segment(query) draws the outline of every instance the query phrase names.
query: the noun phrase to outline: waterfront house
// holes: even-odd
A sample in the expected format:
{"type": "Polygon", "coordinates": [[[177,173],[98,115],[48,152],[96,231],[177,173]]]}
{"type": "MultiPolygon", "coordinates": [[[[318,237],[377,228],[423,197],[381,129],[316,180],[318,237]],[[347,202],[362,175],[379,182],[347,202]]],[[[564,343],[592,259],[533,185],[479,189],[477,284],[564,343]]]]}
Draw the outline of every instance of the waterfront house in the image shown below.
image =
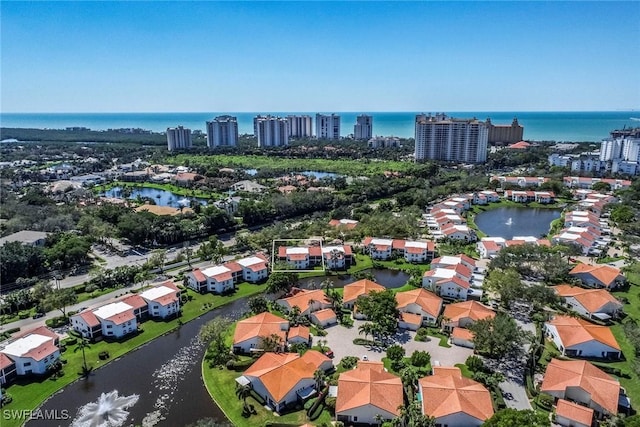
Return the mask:
{"type": "Polygon", "coordinates": [[[84,310],[70,317],[71,327],[83,337],[91,340],[95,340],[102,335],[102,326],[99,319],[94,314],[93,310],[84,310]]]}
{"type": "Polygon", "coordinates": [[[462,376],[460,369],[456,367],[433,367],[433,374],[420,379],[418,384],[423,414],[435,419],[436,425],[452,427],[479,427],[494,414],[491,393],[480,383],[462,376]]]}
{"type": "Polygon", "coordinates": [[[131,294],[119,300],[124,303],[125,303],[133,308],[134,314],[138,322],[140,322],[148,318],[149,312],[149,305],[147,301],[138,294],[131,294]]]}
{"type": "Polygon", "coordinates": [[[558,316],[545,323],[545,333],[554,343],[563,356],[574,357],[576,356],[609,359],[620,359],[621,355],[621,349],[616,339],[611,331],[609,327],[592,324],[587,321],[567,316],[558,316]]]}
{"type": "Polygon", "coordinates": [[[232,270],[224,265],[217,265],[201,270],[197,268],[186,275],[187,281],[187,286],[199,292],[211,292],[219,294],[233,290],[235,287],[235,282],[232,275],[232,270]]]}
{"type": "Polygon", "coordinates": [[[323,264],[328,269],[336,270],[345,268],[352,263],[353,257],[351,246],[343,245],[339,246],[326,246],[292,247],[280,246],[278,249],[278,260],[285,262],[293,269],[308,269],[323,264]]]}
{"type": "Polygon", "coordinates": [[[60,349],[58,348],[59,338],[57,334],[48,328],[43,326],[28,331],[19,335],[14,339],[9,341],[4,347],[0,348],[0,352],[14,364],[13,368],[5,358],[3,358],[3,375],[12,376],[15,369],[15,375],[19,376],[36,374],[37,375],[45,374],[50,367],[60,358],[60,349]]]}
{"type": "Polygon", "coordinates": [[[399,292],[395,295],[398,310],[402,313],[408,313],[420,316],[419,325],[432,325],[436,324],[443,305],[443,300],[433,293],[421,288],[403,292],[399,292]]]}
{"type": "Polygon", "coordinates": [[[624,283],[625,279],[621,272],[618,268],[604,264],[602,265],[591,265],[579,263],[569,272],[570,275],[580,279],[585,286],[596,288],[603,288],[609,290],[614,289],[624,283]]]}
{"type": "Polygon", "coordinates": [[[379,422],[378,415],[384,420],[390,420],[399,415],[399,407],[404,404],[403,395],[403,387],[401,379],[397,376],[387,372],[381,362],[365,361],[360,360],[355,369],[344,372],[339,375],[335,412],[337,420],[348,424],[353,423],[374,425],[379,422]]]}
{"type": "Polygon", "coordinates": [[[363,279],[344,286],[343,291],[343,306],[349,309],[353,309],[356,301],[359,296],[368,295],[372,292],[381,292],[387,289],[385,287],[373,281],[367,279],[363,279]]]}
{"type": "Polygon", "coordinates": [[[275,335],[279,337],[284,346],[286,338],[286,334],[289,329],[289,321],[268,312],[264,312],[246,319],[240,320],[236,325],[233,341],[233,349],[234,353],[250,353],[252,349],[259,349],[263,339],[275,335]]]}
{"type": "Polygon", "coordinates": [[[456,327],[465,328],[474,323],[481,320],[495,317],[495,312],[488,307],[476,301],[466,301],[464,302],[454,303],[446,305],[442,317],[442,326],[443,330],[450,332],[456,327]]]}
{"type": "Polygon", "coordinates": [[[245,371],[243,375],[235,380],[240,384],[250,384],[253,390],[264,399],[267,405],[277,412],[281,412],[289,407],[298,403],[302,404],[306,400],[317,393],[314,374],[317,369],[328,371],[334,368],[331,359],[314,350],[309,350],[301,356],[296,353],[265,353],[245,371]]]}
{"type": "Polygon", "coordinates": [[[99,321],[101,325],[102,335],[106,337],[118,339],[137,331],[137,320],[132,307],[124,302],[115,302],[100,307],[92,312],[99,321]]]}
{"type": "Polygon", "coordinates": [[[622,311],[623,305],[609,292],[603,289],[585,289],[575,286],[565,285],[554,286],[553,289],[559,297],[563,298],[564,301],[571,309],[584,316],[604,320],[616,315],[622,311]]]}
{"type": "Polygon", "coordinates": [[[540,388],[541,392],[550,394],[557,399],[567,399],[585,405],[601,415],[614,415],[618,413],[618,404],[621,391],[619,382],[589,362],[581,360],[564,360],[552,359],[548,365],[540,388]]]}
{"type": "Polygon", "coordinates": [[[148,312],[151,317],[165,319],[171,316],[176,315],[180,312],[180,289],[171,281],[166,281],[159,285],[148,289],[138,295],[145,300],[148,306],[148,312]]]}
{"type": "Polygon", "coordinates": [[[393,239],[385,239],[368,237],[364,239],[363,244],[366,253],[370,255],[372,259],[377,260],[387,260],[391,258],[393,246],[393,239]]]}
{"type": "Polygon", "coordinates": [[[331,302],[324,292],[324,290],[306,290],[295,287],[284,297],[276,300],[276,303],[282,307],[286,311],[290,311],[296,306],[299,308],[302,315],[309,315],[316,311],[332,307],[331,302]]]}
{"type": "Polygon", "coordinates": [[[403,254],[406,261],[413,263],[424,263],[432,260],[435,256],[435,246],[434,242],[430,241],[422,242],[424,241],[404,241],[403,254]]]}
{"type": "Polygon", "coordinates": [[[265,255],[261,253],[259,253],[224,264],[233,271],[234,269],[232,264],[239,264],[243,280],[250,283],[257,283],[267,279],[268,275],[268,261],[265,255]]]}

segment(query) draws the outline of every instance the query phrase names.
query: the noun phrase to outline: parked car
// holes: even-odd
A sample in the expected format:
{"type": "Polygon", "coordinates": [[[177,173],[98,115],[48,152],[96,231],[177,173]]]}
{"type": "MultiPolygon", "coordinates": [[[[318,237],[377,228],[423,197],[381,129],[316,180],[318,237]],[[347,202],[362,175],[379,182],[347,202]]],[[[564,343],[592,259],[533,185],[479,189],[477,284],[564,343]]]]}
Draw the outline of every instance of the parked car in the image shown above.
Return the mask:
{"type": "Polygon", "coordinates": [[[34,319],[38,319],[43,317],[47,314],[39,312],[35,314],[34,314],[32,318],[34,319]]]}

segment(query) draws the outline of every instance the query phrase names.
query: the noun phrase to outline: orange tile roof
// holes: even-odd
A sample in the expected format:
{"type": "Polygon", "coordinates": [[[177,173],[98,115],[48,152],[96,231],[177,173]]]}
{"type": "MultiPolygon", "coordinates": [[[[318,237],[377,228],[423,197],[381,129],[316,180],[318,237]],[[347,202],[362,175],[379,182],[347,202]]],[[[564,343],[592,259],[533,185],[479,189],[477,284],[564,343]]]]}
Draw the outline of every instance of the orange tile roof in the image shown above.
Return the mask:
{"type": "MultiPolygon", "coordinates": [[[[100,325],[100,322],[93,312],[92,310],[84,310],[84,311],[78,314],[89,327],[94,327],[100,325]]],[[[127,302],[124,300],[123,298],[123,302],[127,302]]]]}
{"type": "Polygon", "coordinates": [[[117,325],[119,325],[125,323],[125,322],[135,320],[135,315],[133,311],[133,309],[131,309],[116,314],[111,316],[104,320],[108,320],[110,321],[117,325]]]}
{"type": "Polygon", "coordinates": [[[336,413],[338,413],[367,405],[371,405],[395,415],[399,414],[398,407],[403,404],[403,386],[400,378],[384,370],[384,365],[380,362],[369,362],[359,361],[357,368],[340,374],[338,382],[338,394],[336,402],[336,413]]]}
{"type": "Polygon", "coordinates": [[[207,279],[200,269],[198,267],[191,272],[197,282],[205,282],[207,279]]]}
{"type": "Polygon", "coordinates": [[[336,318],[336,314],[331,308],[327,308],[325,309],[319,310],[312,313],[318,321],[322,322],[336,318]]]}
{"type": "Polygon", "coordinates": [[[379,292],[386,290],[385,287],[373,281],[366,279],[362,279],[350,284],[344,286],[343,291],[343,301],[348,302],[355,301],[359,296],[364,295],[369,295],[372,291],[379,292]]]}
{"type": "Polygon", "coordinates": [[[419,380],[420,387],[422,391],[423,413],[436,419],[450,415],[464,413],[481,421],[485,421],[492,416],[494,412],[490,393],[483,385],[471,379],[463,377],[459,369],[451,368],[444,370],[434,368],[434,375],[425,377],[419,380]]]}
{"type": "Polygon", "coordinates": [[[310,336],[310,330],[308,327],[304,326],[297,326],[289,328],[288,337],[290,339],[297,337],[303,338],[303,339],[307,340],[310,336]]]}
{"type": "Polygon", "coordinates": [[[563,417],[577,422],[584,425],[591,426],[592,424],[594,414],[594,410],[563,399],[559,399],[556,408],[556,416],[563,417]]]}
{"type": "Polygon", "coordinates": [[[623,306],[611,293],[604,289],[586,289],[574,286],[564,284],[551,288],[561,297],[572,297],[591,313],[596,312],[605,305],[609,303],[616,305],[620,310],[623,306]]]}
{"type": "Polygon", "coordinates": [[[255,263],[257,264],[252,264],[246,267],[249,269],[254,272],[262,271],[263,270],[267,269],[267,267],[266,263],[255,263]]]}
{"type": "Polygon", "coordinates": [[[0,353],[0,370],[3,370],[15,364],[14,363],[8,356],[7,357],[4,353],[0,353]]]}
{"type": "Polygon", "coordinates": [[[308,254],[288,254],[287,257],[289,260],[294,261],[302,261],[307,259],[308,258],[308,254]]]}
{"type": "Polygon", "coordinates": [[[401,309],[406,307],[410,304],[416,304],[425,312],[435,318],[437,318],[442,308],[443,299],[436,295],[422,288],[418,289],[396,293],[395,297],[396,299],[398,308],[401,309]]]}
{"type": "Polygon", "coordinates": [[[525,141],[521,141],[509,145],[507,148],[512,149],[526,149],[530,147],[532,145],[531,144],[525,141]]]}
{"type": "Polygon", "coordinates": [[[292,308],[298,306],[302,312],[308,309],[312,300],[324,305],[328,305],[331,304],[329,300],[322,289],[314,290],[306,290],[294,288],[291,296],[281,299],[281,301],[286,302],[289,307],[292,308]]]}
{"type": "Polygon", "coordinates": [[[265,353],[250,367],[245,371],[244,375],[257,378],[261,381],[267,391],[273,398],[276,402],[280,402],[302,379],[313,379],[315,371],[319,368],[323,360],[331,360],[323,355],[318,356],[313,353],[320,353],[314,350],[309,350],[301,357],[295,353],[265,353]]]}
{"type": "Polygon", "coordinates": [[[469,341],[473,341],[474,335],[472,332],[467,329],[458,327],[454,327],[452,332],[451,335],[452,338],[456,338],[465,340],[469,341]]]}
{"type": "Polygon", "coordinates": [[[37,347],[22,355],[22,357],[31,358],[36,361],[40,361],[59,350],[57,346],[54,344],[53,339],[42,344],[37,347]]]}
{"type": "Polygon", "coordinates": [[[55,340],[59,339],[59,338],[58,334],[46,326],[40,326],[35,328],[34,328],[18,334],[14,337],[17,338],[24,337],[28,335],[35,334],[46,336],[50,337],[55,340]]]}
{"type": "Polygon", "coordinates": [[[578,263],[570,272],[570,274],[577,274],[584,273],[589,274],[607,286],[611,286],[615,280],[621,273],[619,269],[612,266],[606,265],[596,265],[592,266],[587,264],[578,263]]]}
{"type": "Polygon", "coordinates": [[[415,325],[421,325],[422,323],[422,316],[416,314],[404,312],[402,312],[401,311],[399,320],[408,324],[415,325]]]}
{"type": "Polygon", "coordinates": [[[546,323],[555,327],[562,342],[565,347],[569,347],[595,340],[596,341],[620,351],[620,347],[609,327],[592,324],[584,320],[567,316],[558,316],[546,323]]]}
{"type": "Polygon", "coordinates": [[[135,309],[139,309],[147,306],[147,302],[141,296],[136,294],[132,294],[121,299],[120,301],[125,303],[129,305],[135,310],[135,309]]]}
{"type": "Polygon", "coordinates": [[[240,321],[237,323],[234,335],[234,345],[256,337],[267,337],[273,334],[280,336],[284,341],[285,335],[285,331],[283,330],[281,325],[289,323],[286,320],[267,312],[265,312],[240,321]]]}
{"type": "Polygon", "coordinates": [[[492,318],[496,315],[494,311],[480,303],[476,301],[465,301],[446,305],[443,315],[443,318],[449,319],[449,322],[454,322],[459,321],[464,318],[469,318],[475,321],[488,318],[492,318]]]}
{"type": "Polygon", "coordinates": [[[500,250],[500,246],[494,241],[481,241],[482,245],[484,246],[487,251],[498,251],[500,250]]]}
{"type": "MultiPolygon", "coordinates": [[[[242,266],[238,263],[234,261],[230,261],[222,265],[231,270],[232,273],[237,273],[242,271],[242,266]]],[[[260,264],[253,264],[256,265],[262,265],[260,264]]]]}
{"type": "Polygon", "coordinates": [[[548,365],[540,390],[543,392],[565,392],[567,388],[579,387],[587,392],[591,396],[591,400],[612,414],[616,414],[618,409],[618,397],[620,389],[620,383],[608,375],[589,362],[581,360],[570,360],[564,361],[556,359],[552,359],[548,365]]]}

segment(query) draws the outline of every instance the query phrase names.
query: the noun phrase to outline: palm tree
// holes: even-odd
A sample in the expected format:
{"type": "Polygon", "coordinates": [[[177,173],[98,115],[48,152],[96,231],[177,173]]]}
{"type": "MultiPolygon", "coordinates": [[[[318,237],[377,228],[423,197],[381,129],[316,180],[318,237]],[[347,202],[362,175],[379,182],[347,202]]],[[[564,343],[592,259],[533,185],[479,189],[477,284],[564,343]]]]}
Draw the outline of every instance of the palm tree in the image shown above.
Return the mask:
{"type": "Polygon", "coordinates": [[[281,337],[276,334],[272,334],[265,337],[261,337],[261,343],[260,347],[266,352],[276,352],[280,349],[281,343],[281,337]]]}
{"type": "Polygon", "coordinates": [[[238,399],[242,399],[244,404],[244,407],[247,407],[247,399],[250,395],[252,389],[251,384],[245,384],[243,385],[237,384],[236,388],[235,393],[238,398],[238,399]]]}
{"type": "Polygon", "coordinates": [[[401,371],[401,379],[406,391],[411,401],[414,395],[418,380],[418,373],[413,367],[407,367],[401,371]]]}
{"type": "Polygon", "coordinates": [[[85,350],[90,347],[90,346],[87,339],[86,341],[86,338],[82,337],[74,350],[74,353],[80,350],[82,351],[83,361],[82,372],[82,376],[87,377],[88,377],[92,369],[92,368],[87,365],[86,357],[86,353],[85,350]]]}
{"type": "Polygon", "coordinates": [[[375,420],[378,424],[378,426],[381,426],[383,421],[384,421],[384,417],[380,414],[376,414],[374,418],[375,420]]]}
{"type": "Polygon", "coordinates": [[[362,324],[358,327],[358,330],[359,334],[364,334],[364,338],[366,341],[368,336],[373,334],[373,326],[375,326],[371,323],[367,322],[362,324]]]}
{"type": "Polygon", "coordinates": [[[327,378],[326,374],[325,373],[322,369],[317,369],[314,373],[314,378],[316,390],[319,394],[320,393],[324,385],[327,378]]]}

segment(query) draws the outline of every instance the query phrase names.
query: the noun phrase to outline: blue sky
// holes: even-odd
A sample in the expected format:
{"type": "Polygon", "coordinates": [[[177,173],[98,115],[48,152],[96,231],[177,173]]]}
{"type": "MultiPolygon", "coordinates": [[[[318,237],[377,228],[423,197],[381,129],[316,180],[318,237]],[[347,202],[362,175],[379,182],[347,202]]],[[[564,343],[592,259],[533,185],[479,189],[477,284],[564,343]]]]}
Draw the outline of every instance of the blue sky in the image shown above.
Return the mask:
{"type": "Polygon", "coordinates": [[[190,2],[1,2],[1,107],[3,112],[341,111],[477,111],[611,110],[640,108],[640,24],[640,2],[190,2]]]}

